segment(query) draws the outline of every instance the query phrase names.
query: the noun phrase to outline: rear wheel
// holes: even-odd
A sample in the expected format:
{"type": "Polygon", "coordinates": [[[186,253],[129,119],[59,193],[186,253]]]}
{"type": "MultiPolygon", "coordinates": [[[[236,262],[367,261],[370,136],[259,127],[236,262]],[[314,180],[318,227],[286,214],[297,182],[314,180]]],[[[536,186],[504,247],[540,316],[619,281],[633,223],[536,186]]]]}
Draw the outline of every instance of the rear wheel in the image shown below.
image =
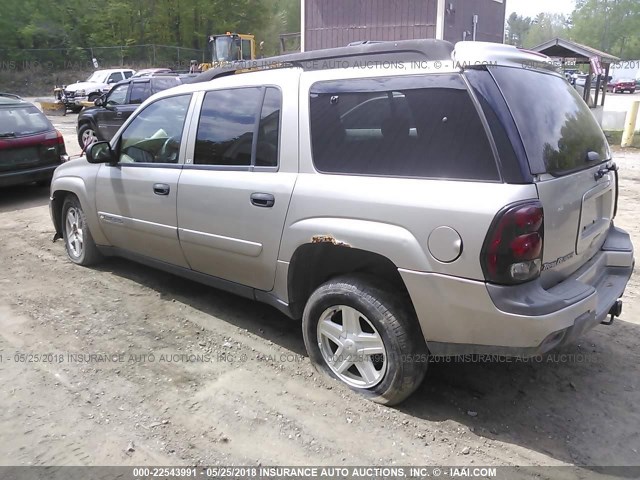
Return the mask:
{"type": "Polygon", "coordinates": [[[403,401],[419,387],[426,372],[428,355],[425,342],[412,309],[408,307],[401,294],[390,290],[367,276],[346,276],[331,280],[322,285],[311,295],[303,313],[303,334],[307,351],[315,367],[320,371],[347,384],[350,388],[377,403],[392,405],[403,401]]]}
{"type": "Polygon", "coordinates": [[[74,196],[68,196],[64,201],[62,209],[62,223],[63,237],[67,253],[70,260],[79,265],[88,266],[96,263],[103,258],[94,242],[79,200],[74,196]]]}

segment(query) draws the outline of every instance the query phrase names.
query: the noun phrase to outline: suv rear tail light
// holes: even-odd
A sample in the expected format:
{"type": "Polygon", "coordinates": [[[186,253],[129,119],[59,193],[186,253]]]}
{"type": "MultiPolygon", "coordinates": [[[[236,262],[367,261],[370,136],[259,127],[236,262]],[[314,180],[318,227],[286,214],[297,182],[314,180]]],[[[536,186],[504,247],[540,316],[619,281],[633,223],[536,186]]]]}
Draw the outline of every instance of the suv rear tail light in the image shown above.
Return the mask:
{"type": "Polygon", "coordinates": [[[543,208],[538,200],[509,206],[498,213],[493,221],[485,240],[481,255],[481,263],[486,280],[493,283],[504,284],[517,284],[532,280],[540,275],[542,263],[543,241],[543,208]]]}

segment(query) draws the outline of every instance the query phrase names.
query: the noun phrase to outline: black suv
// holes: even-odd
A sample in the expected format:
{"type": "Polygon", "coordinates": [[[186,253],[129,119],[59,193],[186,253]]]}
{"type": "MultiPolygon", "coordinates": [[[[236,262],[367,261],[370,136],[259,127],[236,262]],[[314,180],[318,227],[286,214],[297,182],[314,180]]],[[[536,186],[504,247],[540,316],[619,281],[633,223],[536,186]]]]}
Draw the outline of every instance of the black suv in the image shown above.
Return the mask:
{"type": "Polygon", "coordinates": [[[79,145],[83,148],[89,143],[100,140],[109,141],[123,124],[142,102],[155,93],[182,84],[180,78],[176,75],[132,78],[117,83],[106,95],[95,100],[95,107],[85,109],[78,115],[77,128],[77,134],[79,145]]]}

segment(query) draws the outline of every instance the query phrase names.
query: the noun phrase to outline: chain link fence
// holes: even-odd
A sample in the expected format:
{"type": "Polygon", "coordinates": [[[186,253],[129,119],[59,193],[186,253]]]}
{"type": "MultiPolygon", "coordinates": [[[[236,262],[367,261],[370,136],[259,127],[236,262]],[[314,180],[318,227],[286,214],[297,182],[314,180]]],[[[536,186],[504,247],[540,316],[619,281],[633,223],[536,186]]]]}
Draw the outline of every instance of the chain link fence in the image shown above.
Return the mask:
{"type": "Polygon", "coordinates": [[[202,63],[208,55],[206,50],[201,50],[163,45],[148,44],[144,45],[130,45],[88,48],[48,49],[0,49],[0,70],[30,71],[37,70],[63,71],[71,69],[80,70],[93,70],[97,68],[104,68],[125,67],[137,69],[153,67],[164,67],[176,69],[188,69],[191,59],[202,63]]]}
{"type": "Polygon", "coordinates": [[[170,68],[174,70],[188,70],[192,59],[201,62],[210,60],[211,52],[204,50],[153,44],[85,48],[37,49],[0,49],[0,92],[8,92],[27,96],[50,95],[55,85],[67,84],[85,79],[96,69],[123,67],[137,70],[154,67],[170,68]]]}

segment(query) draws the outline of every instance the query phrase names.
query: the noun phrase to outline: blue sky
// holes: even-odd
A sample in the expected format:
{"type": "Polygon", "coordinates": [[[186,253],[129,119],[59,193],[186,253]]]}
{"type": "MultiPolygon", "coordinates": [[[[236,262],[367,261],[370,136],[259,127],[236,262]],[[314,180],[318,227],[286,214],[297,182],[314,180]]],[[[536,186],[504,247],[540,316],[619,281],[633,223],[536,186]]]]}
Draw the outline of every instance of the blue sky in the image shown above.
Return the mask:
{"type": "Polygon", "coordinates": [[[506,14],[507,18],[512,12],[516,12],[519,15],[533,17],[539,13],[543,12],[548,13],[571,14],[575,6],[575,0],[506,0],[506,14]]]}

